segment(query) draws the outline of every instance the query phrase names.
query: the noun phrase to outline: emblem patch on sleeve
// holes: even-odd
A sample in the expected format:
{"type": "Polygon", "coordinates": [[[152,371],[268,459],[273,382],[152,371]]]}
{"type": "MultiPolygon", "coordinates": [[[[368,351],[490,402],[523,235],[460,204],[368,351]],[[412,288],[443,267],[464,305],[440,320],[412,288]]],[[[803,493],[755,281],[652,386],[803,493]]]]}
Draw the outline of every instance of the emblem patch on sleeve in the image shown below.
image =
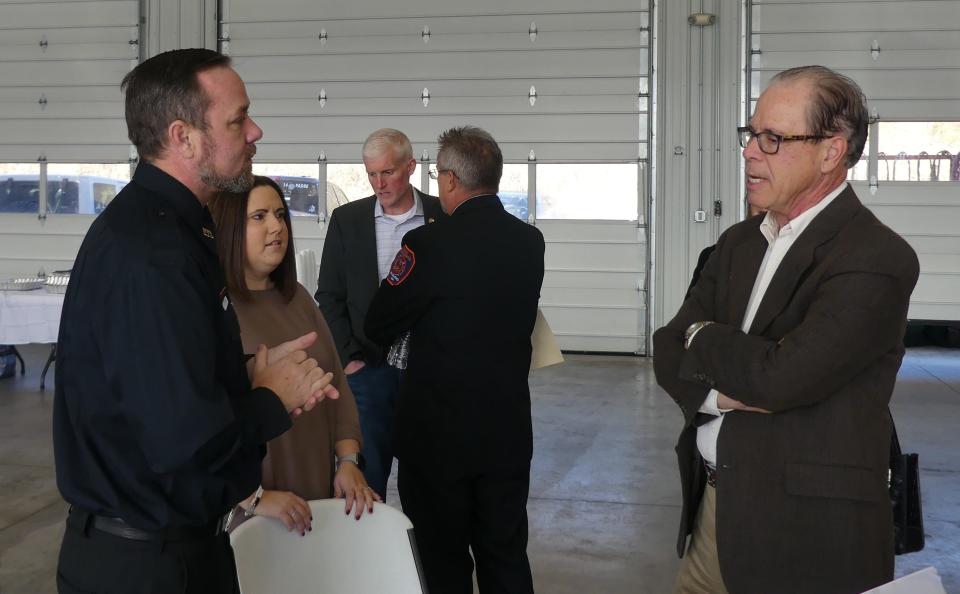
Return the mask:
{"type": "Polygon", "coordinates": [[[403,245],[396,256],[385,279],[389,285],[394,286],[400,285],[405,281],[412,271],[415,265],[416,260],[414,252],[406,245],[403,245]]]}

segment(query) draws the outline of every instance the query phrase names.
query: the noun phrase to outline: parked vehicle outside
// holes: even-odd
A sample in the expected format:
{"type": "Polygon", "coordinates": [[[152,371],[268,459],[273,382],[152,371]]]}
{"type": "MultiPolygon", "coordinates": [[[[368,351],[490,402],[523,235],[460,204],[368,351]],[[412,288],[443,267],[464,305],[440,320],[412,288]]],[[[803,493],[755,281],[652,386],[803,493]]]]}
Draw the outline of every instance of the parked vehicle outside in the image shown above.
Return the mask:
{"type": "MultiPolygon", "coordinates": [[[[98,176],[78,175],[62,175],[52,174],[47,176],[47,213],[64,214],[99,214],[129,181],[98,176]]],[[[0,212],[9,213],[38,213],[40,205],[39,176],[34,174],[12,174],[0,177],[0,212]]]]}

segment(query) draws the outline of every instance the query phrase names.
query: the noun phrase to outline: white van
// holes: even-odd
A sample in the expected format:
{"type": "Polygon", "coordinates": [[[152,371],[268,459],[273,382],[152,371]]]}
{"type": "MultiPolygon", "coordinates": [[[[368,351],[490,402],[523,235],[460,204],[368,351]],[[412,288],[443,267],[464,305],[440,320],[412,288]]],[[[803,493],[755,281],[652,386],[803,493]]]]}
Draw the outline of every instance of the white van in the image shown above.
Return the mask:
{"type": "MultiPolygon", "coordinates": [[[[52,174],[47,176],[47,212],[59,214],[99,214],[128,182],[124,180],[88,175],[66,175],[52,174]]],[[[39,213],[39,180],[36,174],[9,174],[0,176],[0,213],[39,213]]]]}

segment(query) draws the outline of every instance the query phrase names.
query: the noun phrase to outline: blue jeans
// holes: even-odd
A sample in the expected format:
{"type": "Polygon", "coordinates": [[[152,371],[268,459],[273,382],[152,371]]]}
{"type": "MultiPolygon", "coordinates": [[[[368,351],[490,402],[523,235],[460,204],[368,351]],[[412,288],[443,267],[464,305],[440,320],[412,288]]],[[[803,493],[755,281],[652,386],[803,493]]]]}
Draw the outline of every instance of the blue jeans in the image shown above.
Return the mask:
{"type": "Polygon", "coordinates": [[[398,397],[401,371],[385,363],[378,366],[368,364],[355,373],[347,376],[347,380],[355,399],[358,410],[363,442],[361,451],[366,463],[364,474],[367,484],[386,500],[386,487],[393,461],[393,438],[396,402],[398,397]]]}

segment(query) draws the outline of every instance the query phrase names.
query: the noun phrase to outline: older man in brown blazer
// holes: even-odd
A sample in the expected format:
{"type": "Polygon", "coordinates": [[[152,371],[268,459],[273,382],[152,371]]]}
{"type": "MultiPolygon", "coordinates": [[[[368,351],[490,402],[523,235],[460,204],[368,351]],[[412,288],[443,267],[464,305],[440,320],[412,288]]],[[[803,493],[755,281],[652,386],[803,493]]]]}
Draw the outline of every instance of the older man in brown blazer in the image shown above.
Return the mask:
{"type": "Polygon", "coordinates": [[[760,97],[749,126],[740,129],[750,205],[768,212],[735,225],[722,235],[699,280],[676,316],[654,336],[657,381],[680,406],[685,421],[677,446],[683,498],[678,551],[683,558],[675,593],[858,593],[890,580],[893,574],[892,514],[886,486],[891,424],[887,407],[904,351],[902,343],[909,298],[919,274],[915,251],[863,206],[844,179],[863,151],[868,121],[865,99],[856,83],[824,67],[803,67],[779,73],[760,97]]]}

